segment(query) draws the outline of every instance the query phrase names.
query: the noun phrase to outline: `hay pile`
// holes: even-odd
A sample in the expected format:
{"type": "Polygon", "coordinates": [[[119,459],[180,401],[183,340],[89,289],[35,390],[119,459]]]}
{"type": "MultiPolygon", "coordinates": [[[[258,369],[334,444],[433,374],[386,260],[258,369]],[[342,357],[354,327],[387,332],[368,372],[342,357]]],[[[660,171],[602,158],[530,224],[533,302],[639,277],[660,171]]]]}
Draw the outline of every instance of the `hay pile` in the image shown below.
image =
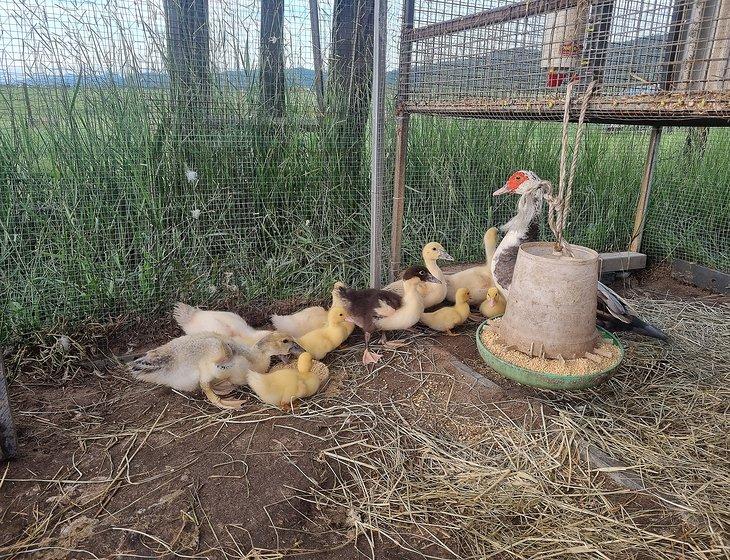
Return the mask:
{"type": "Polygon", "coordinates": [[[316,413],[337,416],[353,432],[346,439],[338,437],[322,458],[330,470],[332,484],[321,488],[312,480],[312,490],[301,495],[322,511],[336,509],[346,512],[343,539],[360,538],[362,551],[375,550],[379,543],[391,543],[428,558],[528,557],[533,558],[721,558],[729,554],[730,484],[727,437],[730,432],[730,353],[726,342],[730,336],[730,309],[695,303],[654,301],[634,304],[674,337],[671,346],[627,336],[628,355],[615,381],[584,395],[541,393],[551,406],[559,408],[559,415],[535,426],[488,414],[480,407],[452,401],[447,407],[432,406],[427,422],[411,401],[398,403],[336,402],[316,413]],[[630,509],[621,500],[628,491],[612,484],[580,460],[573,443],[580,438],[591,442],[641,476],[654,499],[630,509]],[[482,437],[465,442],[457,436],[458,426],[468,425],[482,437]]]}

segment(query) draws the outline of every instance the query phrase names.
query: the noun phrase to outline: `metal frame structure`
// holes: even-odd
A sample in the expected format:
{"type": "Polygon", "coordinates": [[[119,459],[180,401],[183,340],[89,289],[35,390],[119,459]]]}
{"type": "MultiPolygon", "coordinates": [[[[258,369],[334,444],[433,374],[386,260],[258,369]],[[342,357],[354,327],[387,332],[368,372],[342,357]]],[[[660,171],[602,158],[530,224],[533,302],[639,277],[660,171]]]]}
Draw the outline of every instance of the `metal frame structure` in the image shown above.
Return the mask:
{"type": "Polygon", "coordinates": [[[387,0],[375,0],[374,7],[373,74],[372,83],[372,129],[371,170],[371,199],[370,286],[378,289],[382,283],[383,201],[384,169],[384,123],[385,117],[384,104],[386,71],[385,67],[387,36],[387,0]]]}
{"type": "MultiPolygon", "coordinates": [[[[592,80],[597,81],[596,94],[590,98],[586,119],[589,123],[651,125],[652,129],[629,250],[639,251],[648,205],[648,201],[663,125],[690,126],[730,126],[730,79],[727,61],[730,55],[730,0],[675,0],[666,27],[665,41],[651,52],[657,56],[658,80],[645,90],[607,84],[603,90],[609,41],[617,0],[523,0],[446,19],[448,10],[439,13],[430,5],[424,7],[419,27],[414,27],[414,16],[417,12],[416,0],[405,0],[403,9],[396,108],[396,136],[391,241],[390,279],[400,270],[409,121],[413,113],[449,117],[485,118],[511,120],[563,120],[564,88],[525,88],[526,92],[489,91],[489,65],[499,65],[489,59],[490,47],[488,30],[490,26],[514,37],[528,27],[527,22],[542,21],[548,14],[571,9],[582,10],[587,21],[584,32],[578,32],[581,51],[575,72],[581,90],[592,80]],[[480,83],[473,87],[458,83],[459,77],[449,77],[460,71],[469,80],[480,83]],[[448,50],[446,56],[439,52],[439,44],[448,50]]],[[[457,14],[475,9],[476,3],[460,4],[445,0],[441,3],[457,14]]],[[[648,0],[631,3],[637,13],[659,7],[648,0]]],[[[570,121],[575,122],[578,113],[571,110],[570,121]]]]}

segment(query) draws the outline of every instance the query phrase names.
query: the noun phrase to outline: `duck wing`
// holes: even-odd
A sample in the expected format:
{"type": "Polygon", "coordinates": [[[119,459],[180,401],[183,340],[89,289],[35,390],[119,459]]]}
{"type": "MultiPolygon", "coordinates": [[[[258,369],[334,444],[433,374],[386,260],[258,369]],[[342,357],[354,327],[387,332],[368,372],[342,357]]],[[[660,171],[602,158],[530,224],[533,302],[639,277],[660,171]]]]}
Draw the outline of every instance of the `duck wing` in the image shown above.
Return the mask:
{"type": "Polygon", "coordinates": [[[383,318],[393,314],[402,306],[402,296],[399,294],[385,290],[379,290],[378,299],[378,305],[374,310],[376,318],[383,318]]]}
{"type": "Polygon", "coordinates": [[[379,318],[390,316],[398,310],[402,305],[402,298],[399,294],[385,290],[371,289],[356,290],[351,288],[341,287],[339,290],[339,294],[348,313],[356,324],[365,330],[374,330],[374,326],[373,321],[379,318]]]}
{"type": "Polygon", "coordinates": [[[389,284],[382,289],[385,291],[392,292],[398,294],[402,296],[404,292],[404,288],[403,281],[399,279],[389,284]]]}
{"type": "Polygon", "coordinates": [[[667,335],[659,329],[641,319],[626,301],[615,292],[599,281],[597,285],[597,293],[598,297],[597,304],[597,324],[608,331],[629,331],[662,340],[667,340],[667,335]]]}

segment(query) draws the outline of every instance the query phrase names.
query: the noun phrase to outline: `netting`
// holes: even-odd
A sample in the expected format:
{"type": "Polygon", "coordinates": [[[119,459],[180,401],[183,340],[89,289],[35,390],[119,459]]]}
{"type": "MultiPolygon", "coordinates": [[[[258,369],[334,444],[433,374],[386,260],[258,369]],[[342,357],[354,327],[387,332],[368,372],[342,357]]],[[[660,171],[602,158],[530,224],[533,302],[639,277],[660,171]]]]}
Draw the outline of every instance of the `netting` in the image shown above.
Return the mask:
{"type": "MultiPolygon", "coordinates": [[[[561,124],[545,122],[515,122],[422,115],[412,115],[409,128],[403,244],[403,263],[418,261],[423,240],[438,239],[457,260],[472,262],[484,259],[483,232],[492,225],[505,224],[515,213],[515,200],[509,197],[492,197],[491,193],[502,185],[511,173],[519,169],[533,169],[541,177],[556,181],[558,176],[561,124]]],[[[721,270],[730,270],[730,169],[726,162],[730,148],[730,130],[718,128],[701,131],[674,127],[664,132],[658,157],[641,251],[658,261],[671,258],[682,258],[721,270]]],[[[572,205],[566,231],[569,241],[604,251],[624,251],[632,240],[634,215],[651,133],[648,127],[611,127],[595,124],[587,126],[585,143],[580,154],[572,205]]],[[[552,239],[550,231],[544,227],[541,238],[552,239]]]]}
{"type": "Polygon", "coordinates": [[[434,0],[416,1],[403,34],[403,59],[400,97],[406,110],[442,114],[464,114],[503,118],[558,119],[562,116],[561,87],[575,78],[584,85],[595,79],[598,93],[591,101],[587,117],[593,121],[667,124],[671,122],[728,124],[730,114],[730,5],[727,1],[649,0],[549,0],[518,2],[507,0],[434,0]]]}
{"type": "Polygon", "coordinates": [[[572,241],[604,251],[627,249],[635,238],[634,215],[648,156],[650,129],[647,125],[663,126],[641,250],[656,258],[680,257],[727,271],[730,228],[730,171],[726,164],[730,138],[727,128],[667,127],[671,125],[730,125],[730,1],[692,2],[683,0],[537,1],[526,2],[471,0],[406,0],[400,49],[397,107],[408,136],[402,184],[406,194],[403,243],[405,263],[418,257],[418,239],[442,235],[450,251],[462,260],[482,260],[481,233],[491,225],[505,223],[514,212],[514,200],[489,196],[516,169],[529,169],[558,184],[561,124],[562,117],[567,84],[574,80],[578,94],[571,108],[571,121],[577,118],[582,94],[591,82],[595,84],[586,115],[591,124],[581,150],[567,235],[572,241]]]}
{"type": "MultiPolygon", "coordinates": [[[[177,300],[215,305],[228,300],[264,307],[274,300],[304,300],[326,294],[335,279],[362,286],[368,281],[371,239],[369,126],[373,4],[364,0],[288,1],[123,0],[69,2],[0,0],[0,341],[60,321],[100,320],[114,314],[163,310],[177,300]]],[[[507,221],[515,202],[490,196],[512,171],[530,167],[546,178],[557,178],[559,123],[457,118],[474,114],[461,110],[446,117],[411,116],[404,203],[403,262],[416,262],[425,241],[438,240],[459,260],[482,259],[481,237],[486,226],[507,221]]],[[[727,130],[672,128],[662,140],[643,247],[653,257],[679,256],[727,270],[730,206],[727,130]]],[[[559,91],[544,87],[545,73],[515,54],[543,37],[545,13],[508,24],[472,29],[414,43],[414,81],[426,102],[463,99],[489,91],[530,100],[549,90],[559,106],[559,91]],[[511,62],[509,68],[487,64],[486,51],[511,62]]],[[[648,142],[648,128],[589,125],[579,167],[569,230],[570,240],[602,250],[625,249],[631,237],[633,215],[648,142]]],[[[607,91],[626,93],[621,84],[650,56],[634,44],[674,14],[673,3],[659,5],[653,14],[640,2],[616,2],[611,44],[629,60],[621,71],[607,62],[603,67],[607,91]],[[628,15],[647,12],[638,30],[628,15]]],[[[389,232],[395,147],[395,103],[402,4],[389,4],[383,214],[389,232]]],[[[419,27],[505,5],[439,2],[421,2],[419,27]]],[[[656,64],[642,67],[655,82],[663,71],[656,64]]]]}
{"type": "Polygon", "coordinates": [[[81,1],[69,2],[0,0],[0,243],[1,316],[0,342],[8,335],[63,319],[76,320],[168,306],[177,298],[200,303],[235,298],[255,304],[283,298],[307,299],[325,292],[336,279],[354,283],[367,282],[369,247],[369,164],[367,142],[372,51],[372,3],[357,1],[266,0],[254,2],[191,0],[81,1]]]}

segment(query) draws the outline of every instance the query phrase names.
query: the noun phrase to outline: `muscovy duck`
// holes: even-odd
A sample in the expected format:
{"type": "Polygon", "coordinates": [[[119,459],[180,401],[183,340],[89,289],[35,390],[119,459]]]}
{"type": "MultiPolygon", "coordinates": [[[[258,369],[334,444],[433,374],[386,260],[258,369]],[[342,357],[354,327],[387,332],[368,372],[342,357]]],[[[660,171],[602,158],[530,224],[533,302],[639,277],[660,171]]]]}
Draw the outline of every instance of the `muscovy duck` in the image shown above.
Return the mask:
{"type": "Polygon", "coordinates": [[[365,365],[378,362],[382,356],[369,350],[369,343],[371,335],[374,331],[405,330],[416,324],[424,310],[424,304],[422,290],[424,282],[439,284],[440,280],[433,275],[423,266],[414,266],[405,270],[402,277],[404,289],[403,296],[387,290],[371,289],[354,289],[340,286],[338,292],[343,304],[349,315],[348,320],[353,322],[364,331],[365,339],[365,349],[362,360],[365,365]]]}
{"type": "MultiPolygon", "coordinates": [[[[503,187],[494,192],[493,196],[505,194],[514,194],[521,195],[519,200],[517,214],[500,229],[506,234],[494,253],[492,263],[492,273],[495,284],[506,299],[510,286],[519,248],[524,242],[539,241],[539,222],[545,196],[549,188],[549,184],[531,171],[520,170],[512,174],[503,187]]],[[[659,329],[641,319],[619,295],[599,281],[597,287],[598,299],[597,324],[603,328],[612,331],[629,331],[667,341],[667,335],[659,329]]]]}

